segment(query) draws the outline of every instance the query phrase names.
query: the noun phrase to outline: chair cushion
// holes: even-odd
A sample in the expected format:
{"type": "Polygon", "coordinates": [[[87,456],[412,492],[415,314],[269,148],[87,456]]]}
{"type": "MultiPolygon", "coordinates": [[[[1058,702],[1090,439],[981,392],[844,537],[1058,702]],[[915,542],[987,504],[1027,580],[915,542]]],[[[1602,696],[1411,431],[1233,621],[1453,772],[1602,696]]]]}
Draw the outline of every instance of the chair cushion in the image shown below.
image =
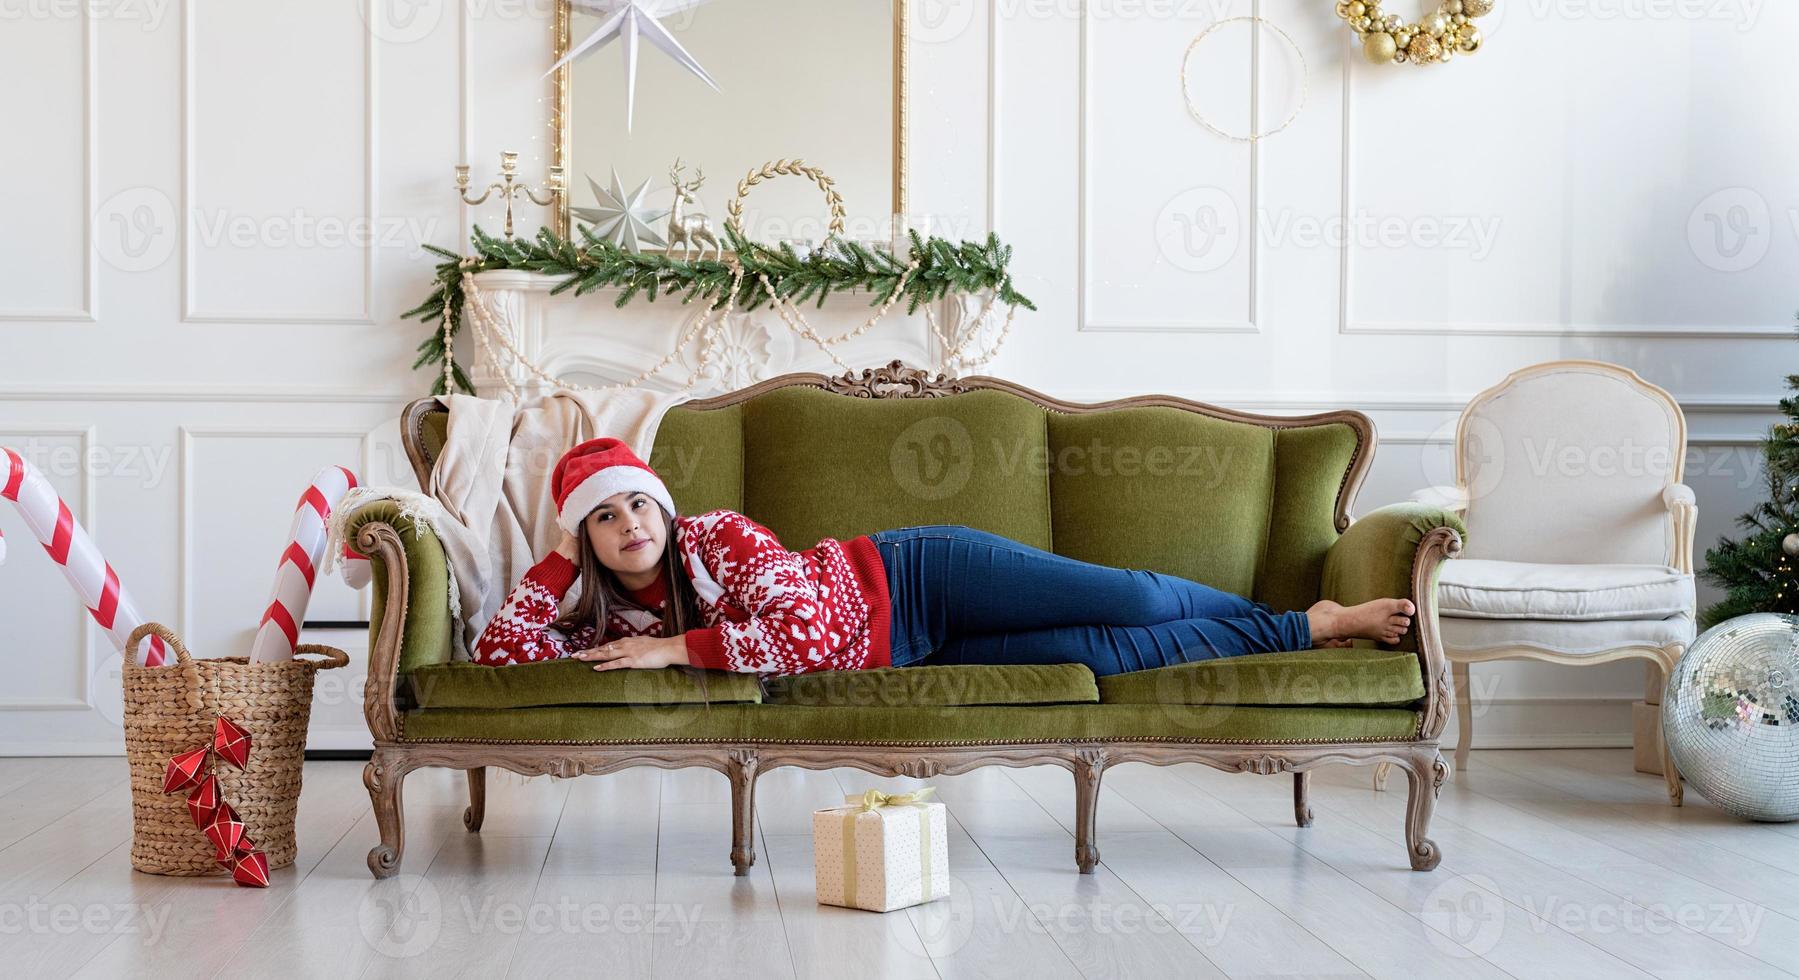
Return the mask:
{"type": "Polygon", "coordinates": [[[590,744],[637,742],[801,742],[836,745],[878,743],[934,745],[1099,740],[1290,743],[1406,740],[1418,737],[1419,712],[1408,708],[1276,707],[1107,704],[1020,706],[812,707],[768,704],[718,704],[620,707],[540,707],[513,709],[433,709],[408,711],[403,717],[401,737],[406,741],[479,740],[590,744]]]}
{"type": "Polygon", "coordinates": [[[1100,700],[1107,703],[1208,705],[1331,706],[1391,706],[1411,704],[1425,694],[1418,658],[1415,653],[1372,649],[1339,648],[1258,654],[1186,663],[1107,676],[1099,679],[1100,700]]]}
{"type": "Polygon", "coordinates": [[[1599,653],[1631,646],[1660,648],[1675,644],[1690,645],[1695,637],[1694,619],[1683,613],[1666,619],[1572,620],[1513,620],[1439,617],[1441,639],[1447,652],[1456,655],[1486,650],[1526,648],[1569,654],[1599,653]]]}
{"type": "Polygon", "coordinates": [[[409,675],[411,690],[418,706],[425,708],[513,708],[559,705],[642,705],[646,704],[753,703],[762,700],[758,679],[754,674],[709,670],[686,671],[676,667],[643,670],[629,669],[595,671],[589,662],[566,659],[498,667],[461,662],[419,667],[409,675]]]}
{"type": "Polygon", "coordinates": [[[1668,566],[1627,564],[1557,564],[1475,559],[1462,559],[1445,563],[1440,574],[1438,596],[1440,617],[1585,621],[1627,619],[1656,620],[1694,611],[1696,598],[1693,576],[1668,566]]]}
{"type": "Polygon", "coordinates": [[[1085,665],[1071,663],[1039,665],[928,665],[851,670],[835,670],[771,677],[764,682],[768,703],[813,706],[950,706],[1091,703],[1101,700],[1094,676],[1085,665]]]}

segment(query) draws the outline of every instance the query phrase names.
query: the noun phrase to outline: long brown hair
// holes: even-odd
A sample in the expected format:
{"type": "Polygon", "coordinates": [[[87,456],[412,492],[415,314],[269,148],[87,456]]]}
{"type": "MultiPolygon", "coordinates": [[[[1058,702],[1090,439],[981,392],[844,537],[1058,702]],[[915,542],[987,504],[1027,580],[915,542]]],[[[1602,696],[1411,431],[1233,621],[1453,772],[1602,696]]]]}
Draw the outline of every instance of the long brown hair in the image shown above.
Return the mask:
{"type": "MultiPolygon", "coordinates": [[[[580,532],[576,535],[578,542],[576,563],[579,571],[580,593],[571,610],[552,624],[552,628],[567,634],[586,626],[594,626],[597,640],[603,640],[611,612],[615,609],[646,609],[619,580],[615,572],[601,562],[588,539],[584,517],[580,532]]],[[[673,637],[705,625],[699,609],[696,590],[681,558],[677,540],[677,515],[656,503],[665,520],[664,552],[660,564],[666,587],[666,597],[661,616],[662,636],[673,637]]],[[[706,692],[706,671],[686,664],[683,669],[696,681],[704,696],[706,692]]]]}

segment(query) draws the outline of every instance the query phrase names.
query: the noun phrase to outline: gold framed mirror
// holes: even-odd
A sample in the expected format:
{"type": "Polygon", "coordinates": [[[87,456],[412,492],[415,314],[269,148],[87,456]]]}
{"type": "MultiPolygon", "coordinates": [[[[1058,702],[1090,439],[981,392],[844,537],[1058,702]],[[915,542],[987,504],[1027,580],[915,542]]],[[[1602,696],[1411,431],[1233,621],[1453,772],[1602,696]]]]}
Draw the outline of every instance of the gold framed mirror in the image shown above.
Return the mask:
{"type": "MultiPolygon", "coordinates": [[[[677,3],[648,30],[637,31],[634,93],[627,97],[628,47],[616,34],[562,65],[570,50],[606,27],[630,0],[556,0],[552,66],[552,164],[562,168],[567,184],[552,217],[555,232],[566,239],[576,223],[596,226],[596,207],[614,213],[611,191],[622,188],[627,203],[644,206],[642,251],[686,252],[680,230],[667,222],[703,216],[722,241],[728,204],[745,174],[773,160],[798,158],[830,175],[847,208],[847,238],[892,242],[895,219],[907,210],[907,0],[703,0],[695,4],[677,3]],[[694,72],[665,43],[670,39],[702,69],[694,72]]],[[[789,178],[761,183],[744,200],[743,231],[758,242],[823,242],[830,217],[818,188],[804,179],[789,178]]]]}

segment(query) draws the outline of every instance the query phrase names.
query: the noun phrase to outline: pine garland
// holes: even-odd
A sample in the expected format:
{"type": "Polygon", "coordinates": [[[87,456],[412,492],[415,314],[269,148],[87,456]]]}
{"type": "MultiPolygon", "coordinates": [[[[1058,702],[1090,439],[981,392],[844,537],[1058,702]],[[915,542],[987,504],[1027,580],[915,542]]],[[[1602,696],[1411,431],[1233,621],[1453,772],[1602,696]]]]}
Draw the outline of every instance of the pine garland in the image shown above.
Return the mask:
{"type": "MultiPolygon", "coordinates": [[[[441,259],[429,298],[403,315],[435,326],[420,346],[413,368],[442,363],[445,352],[445,319],[451,344],[462,326],[464,297],[461,285],[465,275],[500,269],[529,270],[562,279],[551,291],[552,295],[573,289],[577,296],[606,287],[620,290],[614,305],[622,308],[640,295],[652,303],[659,295],[679,295],[682,304],[703,300],[713,309],[724,305],[734,279],[733,263],[720,259],[683,260],[663,254],[633,252],[579,227],[580,242],[562,239],[545,227],[534,238],[506,240],[489,236],[476,227],[471,238],[473,253],[467,257],[434,245],[423,246],[441,259]]],[[[951,294],[964,295],[994,289],[999,302],[1036,310],[1034,304],[1015,289],[1008,267],[1013,250],[991,233],[984,242],[925,239],[913,230],[908,259],[841,239],[802,258],[789,245],[769,246],[749,241],[727,226],[725,245],[745,268],[736,297],[737,308],[749,310],[771,301],[762,283],[763,273],[779,298],[794,304],[815,301],[820,307],[831,293],[861,291],[872,294],[870,306],[879,306],[893,294],[912,258],[919,266],[903,283],[908,313],[951,294]]],[[[472,393],[472,385],[457,363],[453,375],[458,388],[472,393]]],[[[446,392],[441,370],[433,385],[433,395],[446,392]]]]}
{"type": "MultiPolygon", "coordinates": [[[[1781,544],[1787,535],[1799,532],[1799,396],[1790,395],[1781,399],[1778,406],[1789,421],[1773,424],[1762,446],[1768,498],[1736,521],[1747,534],[1739,540],[1723,539],[1705,554],[1706,565],[1699,576],[1726,591],[1725,598],[1702,612],[1699,625],[1703,629],[1739,615],[1755,612],[1799,613],[1799,575],[1795,575],[1795,560],[1786,555],[1781,544]]],[[[1799,375],[1787,375],[1787,389],[1799,393],[1799,375]]]]}

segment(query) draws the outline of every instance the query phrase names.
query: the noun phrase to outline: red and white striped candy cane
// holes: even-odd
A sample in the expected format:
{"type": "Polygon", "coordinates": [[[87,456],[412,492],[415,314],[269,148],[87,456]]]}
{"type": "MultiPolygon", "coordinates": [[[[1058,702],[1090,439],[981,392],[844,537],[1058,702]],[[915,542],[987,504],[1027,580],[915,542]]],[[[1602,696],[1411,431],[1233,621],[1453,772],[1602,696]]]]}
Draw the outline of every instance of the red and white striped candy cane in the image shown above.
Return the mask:
{"type": "MultiPolygon", "coordinates": [[[[29,527],[88,608],[96,622],[106,630],[117,650],[124,653],[127,638],[144,620],[110,564],[106,562],[83,527],[74,518],[71,511],[38,469],[12,448],[0,447],[6,466],[0,473],[0,496],[13,502],[29,527]]],[[[152,636],[149,643],[141,645],[143,666],[161,666],[168,656],[162,639],[152,636]]],[[[5,557],[4,543],[0,540],[0,561],[5,557]]]]}
{"type": "Polygon", "coordinates": [[[345,542],[343,549],[343,561],[340,567],[341,578],[352,588],[359,590],[370,583],[372,579],[372,571],[368,558],[354,550],[345,542]]]}
{"type": "Polygon", "coordinates": [[[281,555],[269,602],[262,616],[250,656],[251,662],[266,662],[292,659],[320,561],[324,556],[329,515],[342,496],[357,485],[355,475],[341,466],[328,466],[317,473],[298,503],[290,528],[289,542],[281,555]]]}

